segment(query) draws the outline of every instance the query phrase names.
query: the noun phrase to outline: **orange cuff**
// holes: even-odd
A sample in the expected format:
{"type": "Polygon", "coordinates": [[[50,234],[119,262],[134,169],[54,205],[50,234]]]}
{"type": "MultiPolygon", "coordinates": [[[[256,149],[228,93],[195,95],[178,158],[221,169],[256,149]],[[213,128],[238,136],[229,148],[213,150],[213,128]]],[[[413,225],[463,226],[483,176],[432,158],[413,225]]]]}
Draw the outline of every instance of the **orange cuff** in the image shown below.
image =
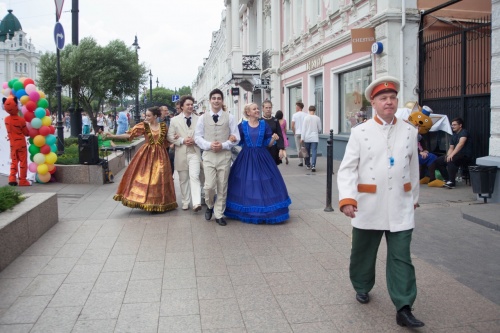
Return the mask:
{"type": "Polygon", "coordinates": [[[342,211],[344,206],[348,205],[352,205],[356,207],[357,207],[357,201],[353,199],[348,198],[340,200],[339,205],[340,211],[342,211]]]}

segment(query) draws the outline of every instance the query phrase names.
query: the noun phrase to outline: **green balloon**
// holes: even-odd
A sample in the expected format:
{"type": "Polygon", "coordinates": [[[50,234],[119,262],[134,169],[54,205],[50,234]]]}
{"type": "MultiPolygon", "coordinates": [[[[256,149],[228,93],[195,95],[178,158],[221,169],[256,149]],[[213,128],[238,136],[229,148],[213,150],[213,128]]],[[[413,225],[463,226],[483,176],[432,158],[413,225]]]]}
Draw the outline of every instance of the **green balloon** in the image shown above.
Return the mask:
{"type": "Polygon", "coordinates": [[[40,148],[36,146],[33,144],[29,146],[28,150],[31,156],[36,155],[34,154],[40,153],[40,148]]]}
{"type": "Polygon", "coordinates": [[[37,103],[37,106],[41,108],[46,109],[48,107],[48,103],[47,99],[43,98],[40,98],[37,103]]]}
{"type": "Polygon", "coordinates": [[[16,81],[13,85],[13,89],[17,91],[23,89],[24,89],[24,87],[23,83],[17,80],[16,81]]]}
{"type": "Polygon", "coordinates": [[[33,146],[33,138],[30,137],[28,140],[31,146],[32,144],[33,146]]]}
{"type": "Polygon", "coordinates": [[[9,81],[8,84],[9,88],[13,89],[14,85],[14,83],[18,81],[18,79],[13,79],[9,81]]]}

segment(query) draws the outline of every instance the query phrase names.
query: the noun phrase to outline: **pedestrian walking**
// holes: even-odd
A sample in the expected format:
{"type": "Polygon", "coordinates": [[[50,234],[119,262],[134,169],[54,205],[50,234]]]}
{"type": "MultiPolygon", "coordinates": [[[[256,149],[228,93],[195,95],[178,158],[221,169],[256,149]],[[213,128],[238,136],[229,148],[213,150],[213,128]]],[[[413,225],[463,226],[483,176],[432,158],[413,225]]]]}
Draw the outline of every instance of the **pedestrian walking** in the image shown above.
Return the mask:
{"type": "MultiPolygon", "coordinates": [[[[292,119],[291,125],[293,134],[294,134],[294,139],[297,151],[297,155],[298,154],[300,153],[301,143],[301,134],[302,122],[305,116],[306,116],[305,112],[302,111],[304,106],[305,105],[301,102],[297,102],[296,105],[296,112],[293,114],[292,119]]],[[[297,166],[302,167],[304,164],[304,158],[301,158],[299,154],[299,165],[297,166]]]]}
{"type": "Polygon", "coordinates": [[[181,96],[180,103],[181,112],[179,116],[175,117],[171,120],[168,132],[168,140],[174,144],[175,150],[175,168],[178,172],[182,198],[182,210],[188,210],[191,202],[193,211],[201,211],[201,198],[200,175],[201,156],[200,149],[196,144],[194,140],[194,133],[199,118],[193,112],[194,98],[190,96],[181,96]]]}
{"type": "Polygon", "coordinates": [[[379,244],[383,235],[385,235],[387,246],[386,275],[388,293],[397,310],[396,321],[398,325],[415,328],[424,326],[424,323],[413,316],[412,309],[417,293],[415,270],[411,260],[410,247],[414,223],[414,209],[418,206],[419,192],[419,172],[417,138],[417,130],[413,125],[395,117],[398,104],[397,96],[400,84],[396,78],[385,76],[374,81],[366,89],[365,94],[377,114],[373,118],[352,128],[350,137],[338,173],[339,205],[342,212],[352,219],[352,244],[349,270],[351,282],[356,292],[356,300],[364,305],[370,301],[369,293],[375,284],[375,266],[379,244]]]}
{"type": "Polygon", "coordinates": [[[305,116],[302,122],[301,135],[301,144],[304,144],[308,152],[307,157],[304,158],[307,169],[313,172],[317,171],[316,170],[316,166],[317,150],[319,139],[319,134],[322,128],[321,121],[319,117],[315,115],[316,110],[316,106],[309,106],[309,115],[305,116]]]}
{"type": "Polygon", "coordinates": [[[213,214],[217,222],[220,226],[225,226],[226,222],[223,215],[226,205],[227,187],[231,161],[231,148],[235,146],[240,140],[238,128],[234,116],[222,110],[223,100],[223,93],[220,89],[215,89],[210,92],[209,97],[211,107],[209,112],[204,114],[199,118],[195,132],[195,142],[203,150],[203,165],[205,177],[205,201],[207,208],[205,215],[205,220],[211,220],[213,214]],[[234,141],[230,140],[230,136],[234,136],[234,141]]]}

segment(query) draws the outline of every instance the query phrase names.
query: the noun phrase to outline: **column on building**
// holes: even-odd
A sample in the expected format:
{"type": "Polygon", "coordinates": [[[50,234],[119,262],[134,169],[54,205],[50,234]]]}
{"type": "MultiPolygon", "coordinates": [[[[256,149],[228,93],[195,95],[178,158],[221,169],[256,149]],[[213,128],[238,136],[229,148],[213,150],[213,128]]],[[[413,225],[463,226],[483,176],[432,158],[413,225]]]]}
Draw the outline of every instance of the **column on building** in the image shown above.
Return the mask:
{"type": "Polygon", "coordinates": [[[231,62],[231,68],[233,73],[242,73],[242,53],[240,41],[241,36],[240,31],[240,14],[239,16],[240,0],[231,0],[231,26],[228,26],[228,30],[231,29],[231,33],[232,47],[230,56],[231,62]]]}
{"type": "Polygon", "coordinates": [[[281,96],[281,78],[277,70],[280,64],[279,51],[281,47],[281,31],[280,27],[281,19],[281,5],[280,0],[271,0],[270,16],[271,20],[271,55],[271,81],[272,101],[275,106],[275,111],[283,108],[280,106],[281,96]]]}

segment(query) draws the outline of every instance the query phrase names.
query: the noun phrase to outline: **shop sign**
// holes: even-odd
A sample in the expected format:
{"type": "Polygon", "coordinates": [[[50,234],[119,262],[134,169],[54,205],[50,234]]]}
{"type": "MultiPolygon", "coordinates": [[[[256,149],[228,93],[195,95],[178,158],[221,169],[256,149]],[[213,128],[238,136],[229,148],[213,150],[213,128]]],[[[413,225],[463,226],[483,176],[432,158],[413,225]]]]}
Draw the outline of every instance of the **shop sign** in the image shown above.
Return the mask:
{"type": "Polygon", "coordinates": [[[310,60],[306,62],[306,70],[309,71],[313,70],[322,66],[323,66],[323,55],[321,55],[317,57],[310,60]]]}
{"type": "Polygon", "coordinates": [[[352,53],[363,52],[370,52],[372,46],[375,41],[375,28],[361,28],[359,29],[351,29],[351,35],[352,53]]]}

